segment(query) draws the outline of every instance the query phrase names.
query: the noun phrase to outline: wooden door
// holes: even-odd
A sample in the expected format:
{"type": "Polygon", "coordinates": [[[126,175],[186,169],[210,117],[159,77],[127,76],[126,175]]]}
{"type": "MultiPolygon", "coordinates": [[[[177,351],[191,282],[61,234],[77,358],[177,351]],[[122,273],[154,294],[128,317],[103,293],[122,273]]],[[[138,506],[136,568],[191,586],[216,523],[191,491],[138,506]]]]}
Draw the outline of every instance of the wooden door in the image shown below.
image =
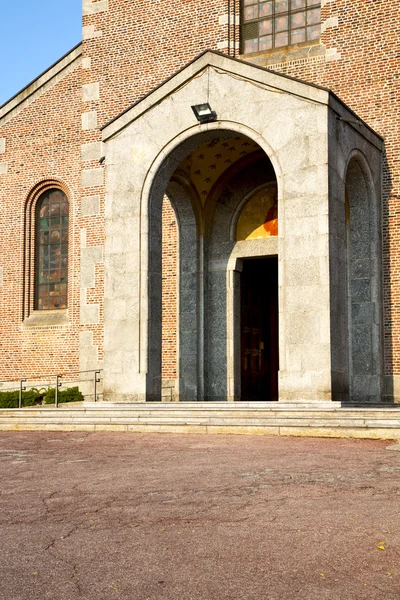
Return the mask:
{"type": "Polygon", "coordinates": [[[275,257],[266,259],[254,259],[245,261],[241,281],[241,386],[242,390],[241,399],[246,401],[267,400],[278,400],[278,296],[277,259],[275,257]]]}

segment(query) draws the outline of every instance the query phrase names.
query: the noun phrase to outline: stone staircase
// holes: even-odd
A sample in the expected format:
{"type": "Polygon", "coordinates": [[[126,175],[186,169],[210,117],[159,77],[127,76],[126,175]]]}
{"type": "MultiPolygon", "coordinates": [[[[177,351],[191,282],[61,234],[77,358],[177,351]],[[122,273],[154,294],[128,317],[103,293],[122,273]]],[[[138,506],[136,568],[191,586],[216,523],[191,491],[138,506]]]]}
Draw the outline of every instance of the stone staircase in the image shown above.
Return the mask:
{"type": "Polygon", "coordinates": [[[400,405],[370,406],[365,407],[343,406],[334,402],[300,403],[214,403],[208,402],[186,403],[164,403],[118,404],[85,402],[79,405],[63,404],[57,409],[51,406],[19,409],[0,409],[0,430],[40,431],[108,431],[146,433],[152,432],[163,433],[253,434],[258,435],[341,437],[400,440],[400,405]]]}

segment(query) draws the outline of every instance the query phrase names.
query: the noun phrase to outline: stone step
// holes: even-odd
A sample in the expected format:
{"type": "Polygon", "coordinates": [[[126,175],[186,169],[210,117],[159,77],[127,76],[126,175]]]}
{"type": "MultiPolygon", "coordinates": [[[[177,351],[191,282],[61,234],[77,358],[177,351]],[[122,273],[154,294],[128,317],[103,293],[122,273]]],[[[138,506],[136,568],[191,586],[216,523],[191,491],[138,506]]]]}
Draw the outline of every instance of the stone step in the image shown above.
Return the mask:
{"type": "Polygon", "coordinates": [[[149,403],[141,405],[119,405],[105,406],[98,404],[94,404],[90,406],[84,406],[85,410],[124,412],[136,412],[139,414],[146,414],[150,412],[154,414],[178,413],[181,414],[186,413],[195,414],[199,413],[216,414],[224,413],[245,414],[261,414],[296,413],[300,414],[304,413],[323,414],[329,413],[342,414],[354,414],[367,413],[375,415],[386,414],[400,415],[400,406],[380,408],[374,407],[345,407],[332,405],[326,406],[322,406],[316,403],[310,406],[296,405],[280,405],[276,403],[268,406],[259,406],[225,405],[217,404],[219,405],[209,406],[205,403],[199,406],[195,405],[189,406],[185,403],[174,405],[172,403],[157,405],[149,403]]]}
{"type": "Polygon", "coordinates": [[[265,435],[292,436],[324,437],[393,440],[400,440],[400,427],[357,427],[347,426],[339,427],[324,425],[314,426],[293,426],[286,424],[282,426],[241,425],[237,424],[233,425],[216,423],[210,424],[177,424],[155,423],[95,423],[91,422],[71,423],[51,422],[39,423],[31,420],[24,423],[0,423],[0,431],[47,431],[58,432],[62,431],[79,432],[116,432],[149,433],[203,434],[265,435]]]}
{"type": "Polygon", "coordinates": [[[312,419],[304,417],[300,418],[289,417],[283,418],[272,418],[264,419],[258,418],[246,419],[222,417],[214,418],[204,418],[200,417],[184,418],[175,417],[161,418],[157,416],[141,417],[123,417],[77,416],[64,417],[60,416],[49,419],[44,416],[32,418],[21,416],[15,416],[11,418],[0,417],[0,425],[9,423],[19,424],[33,422],[37,424],[44,424],[53,422],[67,425],[83,423],[104,424],[110,423],[119,424],[133,424],[138,423],[142,424],[189,425],[195,424],[202,425],[237,425],[242,427],[247,426],[267,426],[280,427],[287,426],[322,427],[381,427],[400,428],[400,419],[346,419],[328,418],[312,419]]]}
{"type": "Polygon", "coordinates": [[[25,415],[20,412],[9,415],[0,415],[0,423],[14,422],[21,423],[30,421],[38,423],[54,422],[67,423],[89,422],[98,423],[135,423],[196,424],[215,424],[264,425],[282,426],[287,424],[292,425],[316,426],[325,425],[342,427],[347,426],[387,426],[400,427],[400,418],[372,418],[367,416],[349,417],[330,415],[315,417],[311,415],[293,415],[287,416],[271,415],[262,417],[253,415],[246,418],[242,416],[222,415],[215,416],[199,415],[184,416],[178,415],[117,415],[77,413],[71,414],[49,413],[51,414],[25,415]]]}
{"type": "MultiPolygon", "coordinates": [[[[400,404],[364,405],[360,406],[350,405],[343,405],[337,402],[293,402],[289,403],[279,402],[171,402],[165,403],[161,402],[133,403],[83,402],[83,408],[99,409],[104,408],[110,409],[131,410],[156,410],[160,411],[167,410],[218,410],[229,410],[233,411],[250,409],[253,410],[311,410],[365,410],[384,411],[389,410],[400,411],[400,404]]],[[[67,407],[72,405],[60,405],[60,408],[67,407]]]]}
{"type": "Polygon", "coordinates": [[[380,439],[400,439],[400,410],[391,407],[373,408],[343,407],[326,403],[324,407],[314,404],[307,408],[301,403],[286,405],[275,403],[264,404],[246,403],[228,405],[221,403],[178,403],[163,405],[159,404],[109,405],[105,403],[85,403],[84,407],[65,405],[56,409],[50,406],[44,407],[0,410],[0,430],[91,431],[121,431],[144,432],[254,434],[267,435],[297,435],[339,437],[350,437],[380,439]]]}
{"type": "Polygon", "coordinates": [[[25,408],[21,409],[0,409],[0,418],[14,418],[21,417],[54,419],[63,418],[73,418],[79,415],[83,415],[89,418],[140,418],[138,419],[153,417],[162,419],[175,418],[183,419],[187,418],[216,419],[226,418],[233,419],[268,419],[280,417],[285,419],[289,418],[310,419],[336,419],[340,420],[357,419],[387,419],[400,421],[400,411],[352,410],[347,409],[331,411],[325,410],[294,410],[290,411],[268,410],[226,410],[210,411],[205,409],[201,410],[171,410],[166,408],[162,411],[149,409],[139,411],[135,409],[127,410],[120,410],[119,408],[77,409],[33,408],[25,408]]]}

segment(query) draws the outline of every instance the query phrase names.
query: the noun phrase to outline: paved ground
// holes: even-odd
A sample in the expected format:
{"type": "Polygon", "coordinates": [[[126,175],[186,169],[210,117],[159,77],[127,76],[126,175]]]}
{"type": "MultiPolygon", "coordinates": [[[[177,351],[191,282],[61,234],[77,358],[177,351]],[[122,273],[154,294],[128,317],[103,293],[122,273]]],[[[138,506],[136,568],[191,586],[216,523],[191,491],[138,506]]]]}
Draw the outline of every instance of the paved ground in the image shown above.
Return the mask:
{"type": "Polygon", "coordinates": [[[0,433],[0,600],[73,600],[77,598],[94,600],[150,600],[326,599],[400,599],[400,452],[386,449],[391,442],[237,436],[40,433],[0,433]]]}

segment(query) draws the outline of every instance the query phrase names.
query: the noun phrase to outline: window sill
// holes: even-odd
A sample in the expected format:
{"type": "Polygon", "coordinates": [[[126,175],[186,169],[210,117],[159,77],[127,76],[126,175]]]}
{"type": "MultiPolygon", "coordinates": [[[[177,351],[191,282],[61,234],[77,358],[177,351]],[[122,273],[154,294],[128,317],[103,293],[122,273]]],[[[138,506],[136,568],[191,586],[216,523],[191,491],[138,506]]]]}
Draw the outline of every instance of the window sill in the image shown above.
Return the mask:
{"type": "Polygon", "coordinates": [[[324,56],[326,52],[325,46],[321,44],[320,40],[316,40],[290,46],[285,46],[278,49],[267,50],[254,53],[244,54],[240,54],[240,59],[262,66],[267,66],[270,64],[276,64],[305,59],[313,58],[319,56],[324,56]]]}
{"type": "Polygon", "coordinates": [[[35,310],[22,324],[22,329],[41,328],[55,328],[64,327],[69,325],[68,309],[62,309],[60,310],[35,310]]]}

